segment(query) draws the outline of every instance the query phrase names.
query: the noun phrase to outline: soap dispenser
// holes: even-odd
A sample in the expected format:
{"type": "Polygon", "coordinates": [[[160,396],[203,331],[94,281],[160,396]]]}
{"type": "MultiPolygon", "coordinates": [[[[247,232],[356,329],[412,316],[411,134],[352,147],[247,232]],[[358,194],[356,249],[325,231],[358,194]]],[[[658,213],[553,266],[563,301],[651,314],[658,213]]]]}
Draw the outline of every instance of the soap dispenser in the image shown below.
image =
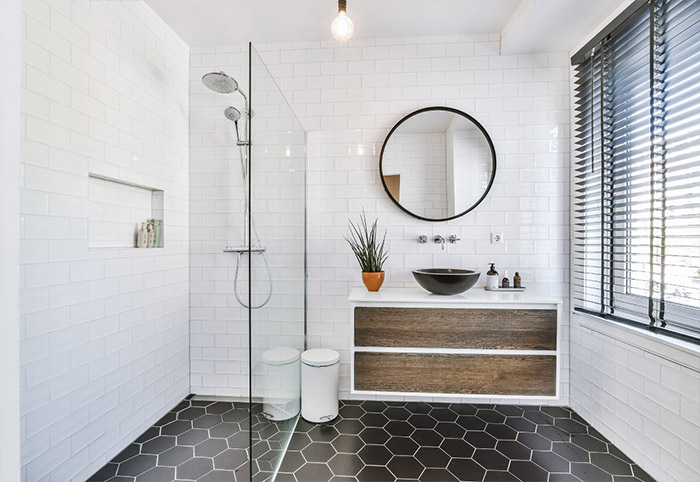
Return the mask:
{"type": "Polygon", "coordinates": [[[486,275],[486,290],[497,290],[499,283],[499,275],[495,268],[495,263],[490,263],[490,268],[486,275]]]}

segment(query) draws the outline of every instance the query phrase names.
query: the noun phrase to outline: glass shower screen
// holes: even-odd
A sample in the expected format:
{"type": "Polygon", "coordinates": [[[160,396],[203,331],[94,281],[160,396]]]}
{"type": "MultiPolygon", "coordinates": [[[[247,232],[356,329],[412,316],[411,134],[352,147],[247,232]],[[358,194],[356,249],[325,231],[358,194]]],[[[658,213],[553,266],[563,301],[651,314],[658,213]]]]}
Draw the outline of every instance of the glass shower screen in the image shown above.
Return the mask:
{"type": "Polygon", "coordinates": [[[276,473],[296,423],[300,408],[300,356],[305,346],[306,210],[306,133],[259,54],[250,43],[249,48],[250,104],[248,124],[249,134],[248,156],[249,212],[247,218],[248,228],[247,299],[249,322],[251,480],[271,480],[276,473]]]}

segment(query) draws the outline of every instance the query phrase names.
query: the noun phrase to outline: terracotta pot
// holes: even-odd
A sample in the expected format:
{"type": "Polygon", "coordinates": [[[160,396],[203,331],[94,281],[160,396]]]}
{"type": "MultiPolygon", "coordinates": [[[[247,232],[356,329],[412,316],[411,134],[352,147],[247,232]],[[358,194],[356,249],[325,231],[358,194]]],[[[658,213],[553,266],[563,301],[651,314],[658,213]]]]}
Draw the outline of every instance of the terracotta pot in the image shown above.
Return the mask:
{"type": "Polygon", "coordinates": [[[362,278],[365,285],[368,291],[378,291],[382,285],[384,280],[385,272],[362,272],[362,278]]]}

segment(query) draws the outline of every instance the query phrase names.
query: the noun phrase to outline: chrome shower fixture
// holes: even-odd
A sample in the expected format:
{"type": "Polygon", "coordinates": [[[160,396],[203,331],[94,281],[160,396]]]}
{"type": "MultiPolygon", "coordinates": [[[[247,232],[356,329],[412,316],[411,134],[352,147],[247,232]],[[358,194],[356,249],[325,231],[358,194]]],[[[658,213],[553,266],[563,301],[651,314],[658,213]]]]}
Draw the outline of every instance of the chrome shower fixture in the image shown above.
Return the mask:
{"type": "Polygon", "coordinates": [[[233,107],[229,107],[224,110],[225,117],[231,121],[236,122],[241,119],[241,113],[237,108],[233,107]]]}
{"type": "Polygon", "coordinates": [[[205,74],[202,78],[202,81],[207,88],[217,93],[230,94],[239,90],[239,86],[237,81],[223,72],[213,72],[205,74]]]}
{"type": "Polygon", "coordinates": [[[244,146],[248,144],[247,142],[241,139],[238,125],[238,121],[241,119],[242,115],[240,111],[236,108],[231,106],[226,108],[224,112],[225,117],[229,120],[234,122],[235,126],[236,133],[237,139],[237,145],[244,146]]]}

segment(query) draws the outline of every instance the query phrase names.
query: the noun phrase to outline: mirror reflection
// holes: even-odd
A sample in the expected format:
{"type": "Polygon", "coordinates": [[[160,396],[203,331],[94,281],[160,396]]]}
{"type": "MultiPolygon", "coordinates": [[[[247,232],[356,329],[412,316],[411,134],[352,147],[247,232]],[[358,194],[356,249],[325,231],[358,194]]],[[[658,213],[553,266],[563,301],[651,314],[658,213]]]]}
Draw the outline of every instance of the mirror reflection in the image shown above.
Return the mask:
{"type": "Polygon", "coordinates": [[[380,172],[387,193],[403,210],[419,218],[434,221],[452,219],[468,212],[481,202],[490,188],[495,172],[495,155],[492,142],[481,125],[465,113],[445,107],[434,107],[418,111],[407,116],[395,126],[385,141],[380,160],[380,172]]]}

